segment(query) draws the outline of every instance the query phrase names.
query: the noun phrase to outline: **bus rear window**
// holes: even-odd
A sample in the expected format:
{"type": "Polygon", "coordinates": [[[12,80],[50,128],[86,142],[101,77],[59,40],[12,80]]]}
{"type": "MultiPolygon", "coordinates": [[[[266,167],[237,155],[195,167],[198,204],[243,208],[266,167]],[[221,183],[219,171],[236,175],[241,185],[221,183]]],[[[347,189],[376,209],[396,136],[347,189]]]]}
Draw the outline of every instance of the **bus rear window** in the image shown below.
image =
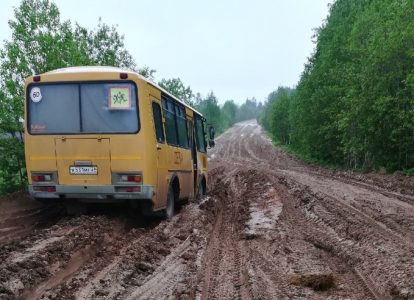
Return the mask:
{"type": "Polygon", "coordinates": [[[83,134],[136,133],[139,129],[139,124],[137,104],[137,94],[136,87],[133,83],[117,82],[97,82],[92,83],[30,84],[27,90],[28,129],[31,134],[83,134]]]}

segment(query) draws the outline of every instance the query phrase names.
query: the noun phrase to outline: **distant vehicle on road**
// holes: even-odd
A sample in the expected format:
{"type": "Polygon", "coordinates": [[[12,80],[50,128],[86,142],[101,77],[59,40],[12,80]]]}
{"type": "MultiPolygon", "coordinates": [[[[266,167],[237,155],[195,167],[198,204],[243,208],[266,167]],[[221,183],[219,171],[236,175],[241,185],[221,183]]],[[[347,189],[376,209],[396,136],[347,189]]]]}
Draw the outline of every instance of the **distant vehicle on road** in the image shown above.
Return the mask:
{"type": "MultiPolygon", "coordinates": [[[[33,198],[43,201],[61,199],[70,208],[82,202],[126,202],[135,207],[141,207],[145,213],[162,212],[165,217],[172,217],[177,202],[204,194],[207,186],[207,161],[206,120],[201,114],[152,82],[134,72],[112,67],[74,67],[56,70],[27,78],[25,85],[26,96],[25,107],[25,151],[30,193],[33,198]]],[[[214,146],[214,128],[209,128],[210,138],[209,145],[214,146]]]]}

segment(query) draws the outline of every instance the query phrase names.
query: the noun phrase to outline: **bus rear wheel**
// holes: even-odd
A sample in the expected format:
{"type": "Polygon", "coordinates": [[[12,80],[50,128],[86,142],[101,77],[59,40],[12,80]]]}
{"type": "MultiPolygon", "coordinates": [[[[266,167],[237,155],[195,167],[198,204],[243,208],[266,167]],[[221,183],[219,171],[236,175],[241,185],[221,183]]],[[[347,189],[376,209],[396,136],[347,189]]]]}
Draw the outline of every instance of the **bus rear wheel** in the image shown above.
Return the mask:
{"type": "Polygon", "coordinates": [[[204,180],[200,180],[199,187],[198,185],[197,195],[196,197],[197,201],[200,201],[205,195],[206,194],[205,185],[203,181],[204,180]]]}
{"type": "Polygon", "coordinates": [[[175,205],[174,192],[171,186],[168,191],[167,200],[167,206],[164,211],[164,216],[166,219],[170,219],[174,216],[175,210],[175,205]]]}
{"type": "Polygon", "coordinates": [[[66,214],[69,216],[78,216],[86,213],[88,208],[86,203],[83,203],[75,201],[69,201],[65,203],[64,204],[66,210],[66,214]]]}

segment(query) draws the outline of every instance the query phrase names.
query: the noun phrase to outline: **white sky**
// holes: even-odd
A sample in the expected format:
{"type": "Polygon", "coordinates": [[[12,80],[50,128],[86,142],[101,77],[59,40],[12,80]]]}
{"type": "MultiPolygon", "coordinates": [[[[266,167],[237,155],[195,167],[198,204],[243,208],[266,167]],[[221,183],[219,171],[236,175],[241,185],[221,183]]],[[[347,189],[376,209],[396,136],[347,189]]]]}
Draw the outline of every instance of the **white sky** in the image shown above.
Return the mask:
{"type": "MultiPolygon", "coordinates": [[[[311,40],[313,29],[320,26],[328,13],[328,4],[333,0],[211,0],[207,1],[193,0],[137,0],[133,1],[97,0],[56,0],[63,20],[69,19],[89,28],[95,27],[100,16],[108,25],[118,25],[118,31],[124,35],[126,48],[133,56],[139,66],[146,65],[157,70],[156,79],[178,77],[195,92],[205,95],[212,89],[221,103],[230,98],[241,104],[246,98],[254,97],[263,102],[269,93],[276,89],[279,85],[294,86],[298,81],[307,59],[313,51],[314,45],[311,40]]],[[[13,17],[13,7],[19,6],[20,0],[2,0],[0,14],[0,41],[12,38],[7,21],[13,17]]]]}

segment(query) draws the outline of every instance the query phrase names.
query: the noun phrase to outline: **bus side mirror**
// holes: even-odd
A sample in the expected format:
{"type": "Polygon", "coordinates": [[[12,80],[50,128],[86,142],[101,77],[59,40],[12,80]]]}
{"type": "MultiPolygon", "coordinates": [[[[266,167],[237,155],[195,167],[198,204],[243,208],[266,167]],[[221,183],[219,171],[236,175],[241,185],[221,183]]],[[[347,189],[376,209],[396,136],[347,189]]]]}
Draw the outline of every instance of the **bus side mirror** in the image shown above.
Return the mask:
{"type": "Polygon", "coordinates": [[[215,140],[214,142],[215,132],[215,128],[213,126],[209,126],[208,131],[209,129],[209,147],[212,148],[215,146],[215,140]]]}

